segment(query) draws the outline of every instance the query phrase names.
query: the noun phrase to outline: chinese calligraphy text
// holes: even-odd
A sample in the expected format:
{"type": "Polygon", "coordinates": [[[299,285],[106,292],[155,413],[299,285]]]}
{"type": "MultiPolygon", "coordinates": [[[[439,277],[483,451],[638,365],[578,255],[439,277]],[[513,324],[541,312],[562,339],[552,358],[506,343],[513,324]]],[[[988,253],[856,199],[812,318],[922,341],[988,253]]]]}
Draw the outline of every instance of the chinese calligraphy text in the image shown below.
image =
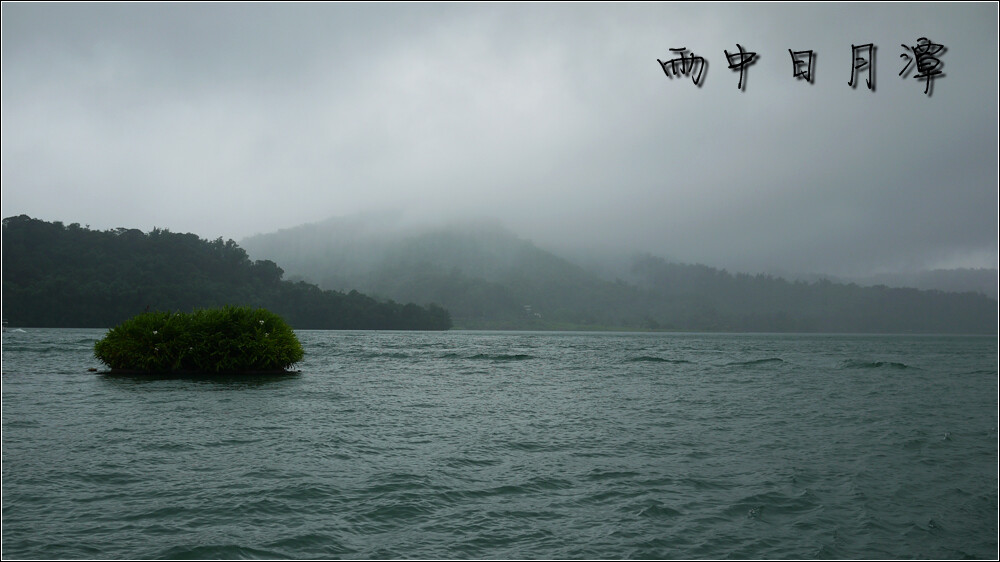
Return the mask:
{"type": "MultiPolygon", "coordinates": [[[[924,93],[931,97],[935,79],[944,77],[942,55],[947,51],[947,47],[922,36],[912,45],[900,44],[904,51],[899,56],[905,60],[905,65],[899,73],[904,79],[916,68],[915,79],[925,81],[924,93]]],[[[675,56],[665,61],[656,59],[667,78],[690,77],[697,87],[702,87],[709,63],[705,57],[697,56],[685,47],[669,49],[675,56]]],[[[877,86],[875,82],[877,46],[873,43],[851,44],[851,74],[847,85],[855,90],[863,78],[867,89],[874,92],[877,86]]],[[[792,78],[813,85],[815,78],[816,54],[814,50],[788,50],[792,65],[792,78]]],[[[759,60],[758,53],[749,51],[737,42],[737,52],[723,51],[728,63],[728,68],[740,73],[737,88],[741,91],[746,91],[748,68],[759,60]]]]}

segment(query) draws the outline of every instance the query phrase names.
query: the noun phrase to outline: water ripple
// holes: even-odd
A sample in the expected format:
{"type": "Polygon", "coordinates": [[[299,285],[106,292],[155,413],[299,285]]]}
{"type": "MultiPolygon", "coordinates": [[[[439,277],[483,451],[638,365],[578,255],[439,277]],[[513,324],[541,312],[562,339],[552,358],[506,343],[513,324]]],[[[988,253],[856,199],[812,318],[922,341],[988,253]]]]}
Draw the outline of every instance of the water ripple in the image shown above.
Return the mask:
{"type": "Polygon", "coordinates": [[[488,558],[492,559],[749,558],[993,558],[997,557],[997,495],[996,340],[987,338],[661,334],[570,334],[302,332],[307,357],[297,375],[257,380],[119,377],[86,373],[99,330],[42,330],[3,336],[3,549],[5,558],[488,558]]]}

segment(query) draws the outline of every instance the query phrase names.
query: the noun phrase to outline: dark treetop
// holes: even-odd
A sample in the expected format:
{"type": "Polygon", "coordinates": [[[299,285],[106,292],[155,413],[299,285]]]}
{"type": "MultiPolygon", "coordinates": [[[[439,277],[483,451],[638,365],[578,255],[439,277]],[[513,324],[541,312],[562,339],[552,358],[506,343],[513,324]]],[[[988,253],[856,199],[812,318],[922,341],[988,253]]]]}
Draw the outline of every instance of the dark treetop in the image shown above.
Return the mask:
{"type": "Polygon", "coordinates": [[[75,224],[49,223],[23,215],[3,219],[2,261],[3,317],[13,326],[36,327],[110,327],[144,311],[189,311],[193,309],[237,305],[267,308],[284,318],[292,327],[302,329],[368,329],[443,330],[451,327],[450,313],[438,306],[381,302],[357,292],[324,291],[309,283],[282,281],[283,270],[270,260],[250,261],[246,252],[231,240],[206,241],[193,234],[180,234],[154,228],[150,233],[124,227],[100,232],[75,224]]]}

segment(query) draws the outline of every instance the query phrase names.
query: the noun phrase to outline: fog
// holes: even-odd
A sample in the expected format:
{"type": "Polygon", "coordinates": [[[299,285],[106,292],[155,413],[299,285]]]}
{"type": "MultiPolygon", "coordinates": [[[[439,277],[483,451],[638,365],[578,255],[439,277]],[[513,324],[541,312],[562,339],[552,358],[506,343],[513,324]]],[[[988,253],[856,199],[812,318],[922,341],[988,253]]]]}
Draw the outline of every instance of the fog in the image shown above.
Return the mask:
{"type": "Polygon", "coordinates": [[[2,24],[2,213],[106,227],[160,228],[235,239],[335,217],[395,208],[414,224],[488,216],[544,247],[609,254],[642,251],[734,270],[866,274],[944,267],[997,267],[998,251],[997,4],[681,4],[590,5],[248,4],[4,4],[2,24]],[[931,96],[914,73],[901,77],[906,51],[923,36],[946,47],[931,96]],[[709,61],[700,88],[688,77],[668,78],[658,62],[682,46],[709,61]],[[853,45],[875,44],[875,89],[851,88],[853,45]],[[757,54],[742,91],[723,51],[737,52],[737,44],[757,54]],[[794,78],[789,49],[816,52],[813,84],[794,78]]]}

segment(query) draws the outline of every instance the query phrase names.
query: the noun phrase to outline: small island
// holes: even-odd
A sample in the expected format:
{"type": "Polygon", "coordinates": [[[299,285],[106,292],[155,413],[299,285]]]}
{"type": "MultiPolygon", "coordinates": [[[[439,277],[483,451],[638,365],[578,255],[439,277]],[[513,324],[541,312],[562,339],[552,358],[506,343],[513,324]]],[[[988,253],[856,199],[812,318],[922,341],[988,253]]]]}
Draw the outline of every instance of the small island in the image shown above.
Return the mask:
{"type": "Polygon", "coordinates": [[[261,308],[227,306],[221,308],[196,310],[189,314],[165,312],[147,312],[133,317],[113,328],[100,340],[95,343],[95,357],[115,372],[199,374],[251,374],[283,372],[303,358],[304,352],[291,327],[278,315],[261,308]]]}

